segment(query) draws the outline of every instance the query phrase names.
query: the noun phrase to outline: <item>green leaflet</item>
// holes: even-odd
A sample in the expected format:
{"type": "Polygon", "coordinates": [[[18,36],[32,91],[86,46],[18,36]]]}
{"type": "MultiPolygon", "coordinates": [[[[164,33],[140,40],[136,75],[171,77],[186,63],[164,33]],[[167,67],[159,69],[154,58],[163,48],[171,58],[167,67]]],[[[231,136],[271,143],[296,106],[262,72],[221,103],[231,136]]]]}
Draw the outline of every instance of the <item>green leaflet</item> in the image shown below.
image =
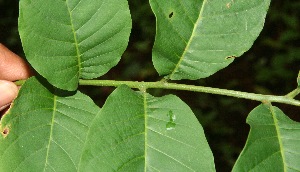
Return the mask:
{"type": "Polygon", "coordinates": [[[189,107],[176,96],[170,95],[159,98],[155,97],[143,92],[135,92],[126,86],[121,86],[114,91],[108,98],[102,109],[93,122],[88,137],[79,171],[99,171],[99,169],[106,172],[113,171],[135,172],[136,171],[207,171],[215,171],[212,153],[207,142],[202,128],[189,107]]]}
{"type": "Polygon", "coordinates": [[[200,79],[211,75],[227,66],[233,61],[235,57],[239,57],[251,47],[254,41],[262,30],[270,0],[170,0],[166,1],[158,0],[150,0],[151,7],[156,16],[157,22],[157,30],[155,44],[153,50],[153,62],[156,69],[160,75],[167,75],[166,77],[173,80],[188,79],[200,79]]]}
{"type": "Polygon", "coordinates": [[[20,91],[19,96],[14,102],[13,108],[1,120],[0,128],[2,134],[0,137],[0,171],[5,172],[18,171],[23,172],[28,171],[32,172],[47,171],[77,171],[88,130],[93,119],[100,109],[96,106],[90,98],[79,92],[71,96],[65,97],[57,96],[53,94],[37,80],[35,78],[31,78],[23,85],[20,91]]]}
{"type": "Polygon", "coordinates": [[[249,115],[247,119],[247,123],[251,126],[251,128],[246,145],[243,150],[234,167],[232,172],[251,171],[256,172],[269,171],[276,171],[280,172],[283,171],[287,172],[292,171],[300,171],[300,127],[300,123],[295,122],[290,119],[278,108],[271,105],[262,104],[253,110],[249,115]]]}
{"type": "Polygon", "coordinates": [[[127,45],[131,28],[131,19],[127,0],[51,0],[47,1],[29,0],[20,0],[19,31],[25,53],[27,59],[37,72],[47,79],[51,84],[61,89],[73,91],[77,88],[79,78],[90,79],[98,77],[104,74],[117,64],[127,45]]]}

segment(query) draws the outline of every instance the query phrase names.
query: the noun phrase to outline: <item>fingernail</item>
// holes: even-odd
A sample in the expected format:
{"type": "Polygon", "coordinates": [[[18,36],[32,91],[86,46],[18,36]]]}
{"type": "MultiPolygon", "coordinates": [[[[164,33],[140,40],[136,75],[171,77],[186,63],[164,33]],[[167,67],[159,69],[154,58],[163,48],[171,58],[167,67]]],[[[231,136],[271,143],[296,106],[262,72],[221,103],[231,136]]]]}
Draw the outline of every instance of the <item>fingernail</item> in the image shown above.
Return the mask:
{"type": "Polygon", "coordinates": [[[1,107],[0,106],[0,111],[4,110],[5,109],[10,106],[10,103],[5,105],[1,107]]]}
{"type": "Polygon", "coordinates": [[[2,108],[8,104],[10,104],[11,101],[16,97],[18,93],[18,89],[16,85],[12,82],[6,81],[4,80],[0,80],[0,107],[2,108]]]}

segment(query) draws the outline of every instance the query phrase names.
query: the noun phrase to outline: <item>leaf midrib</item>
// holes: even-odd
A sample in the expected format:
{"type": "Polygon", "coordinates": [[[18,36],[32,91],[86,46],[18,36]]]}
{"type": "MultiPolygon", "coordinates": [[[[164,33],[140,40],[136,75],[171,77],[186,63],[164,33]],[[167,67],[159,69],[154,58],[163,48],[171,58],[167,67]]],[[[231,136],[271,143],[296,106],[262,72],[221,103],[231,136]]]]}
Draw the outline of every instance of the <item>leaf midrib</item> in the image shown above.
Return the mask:
{"type": "Polygon", "coordinates": [[[147,136],[148,135],[147,128],[148,123],[147,120],[148,120],[147,115],[148,117],[147,110],[147,93],[145,92],[143,93],[144,109],[144,116],[145,114],[144,121],[145,119],[144,124],[145,140],[144,147],[145,155],[144,162],[145,160],[144,168],[144,172],[148,171],[147,170],[147,163],[146,165],[147,161],[147,136]]]}
{"type": "Polygon", "coordinates": [[[43,171],[45,172],[46,171],[46,167],[48,163],[48,161],[50,149],[51,142],[53,134],[54,118],[55,118],[57,106],[57,100],[56,102],[57,96],[54,95],[53,100],[54,104],[53,102],[53,109],[51,122],[51,126],[50,130],[49,139],[47,146],[46,161],[45,159],[44,169],[43,171]]]}
{"type": "Polygon", "coordinates": [[[287,171],[285,163],[286,161],[284,153],[284,148],[281,137],[280,138],[281,134],[280,130],[278,126],[278,122],[275,111],[273,106],[271,104],[270,109],[274,123],[276,131],[279,144],[280,151],[282,158],[283,165],[284,169],[284,172],[286,172],[287,171]]]}
{"type": "Polygon", "coordinates": [[[78,44],[79,44],[77,38],[76,32],[74,27],[72,15],[71,9],[69,8],[68,3],[69,0],[66,0],[66,6],[68,10],[68,15],[69,13],[71,27],[74,39],[74,44],[76,49],[76,53],[78,66],[78,79],[80,78],[81,74],[81,67],[82,69],[81,62],[81,55],[78,44]]]}
{"type": "Polygon", "coordinates": [[[186,47],[185,48],[183,53],[171,74],[169,78],[173,79],[172,78],[173,76],[177,71],[181,64],[184,59],[185,55],[186,55],[187,51],[191,45],[191,43],[194,37],[198,24],[202,18],[203,13],[205,4],[206,4],[207,0],[204,0],[202,4],[202,5],[197,21],[196,21],[191,35],[186,47]]]}

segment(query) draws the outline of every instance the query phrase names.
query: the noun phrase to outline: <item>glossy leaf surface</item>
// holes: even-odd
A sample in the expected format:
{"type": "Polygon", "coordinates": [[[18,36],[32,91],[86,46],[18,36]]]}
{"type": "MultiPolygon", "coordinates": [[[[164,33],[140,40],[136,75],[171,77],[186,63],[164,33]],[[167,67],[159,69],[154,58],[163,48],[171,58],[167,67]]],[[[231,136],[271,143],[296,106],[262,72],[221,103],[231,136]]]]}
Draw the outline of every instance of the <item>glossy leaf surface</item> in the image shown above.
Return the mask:
{"type": "Polygon", "coordinates": [[[261,31],[263,27],[267,10],[269,6],[270,0],[170,0],[166,1],[160,0],[150,0],[151,6],[157,18],[157,30],[155,44],[153,50],[153,62],[155,67],[159,74],[167,77],[173,80],[188,79],[197,79],[206,77],[211,75],[230,64],[235,58],[240,56],[250,48],[261,31]]]}
{"type": "Polygon", "coordinates": [[[101,76],[117,64],[127,45],[131,28],[131,19],[127,0],[52,0],[48,1],[32,0],[20,0],[19,30],[26,57],[35,70],[49,81],[53,85],[61,89],[70,90],[76,90],[79,78],[88,79],[95,78],[101,76]]]}
{"type": "Polygon", "coordinates": [[[19,96],[14,102],[13,108],[1,120],[0,153],[0,171],[3,172],[48,171],[77,171],[86,138],[91,122],[100,109],[96,106],[90,98],[78,92],[74,95],[66,97],[60,97],[53,94],[38,81],[34,78],[31,78],[23,85],[20,91],[19,96]]]}
{"type": "Polygon", "coordinates": [[[107,172],[112,171],[122,171],[126,172],[133,171],[209,171],[215,171],[214,167],[213,156],[205,137],[203,130],[190,108],[176,96],[171,95],[159,98],[155,97],[143,92],[135,92],[126,86],[121,86],[112,93],[107,100],[100,113],[93,122],[89,135],[80,167],[80,171],[96,171],[100,169],[107,172]]]}
{"type": "Polygon", "coordinates": [[[265,105],[263,104],[254,109],[249,115],[247,119],[247,123],[251,126],[251,128],[246,145],[236,163],[233,169],[234,172],[249,171],[257,172],[268,171],[286,171],[284,172],[300,171],[300,127],[300,123],[293,121],[286,116],[279,108],[269,105],[265,105]]]}

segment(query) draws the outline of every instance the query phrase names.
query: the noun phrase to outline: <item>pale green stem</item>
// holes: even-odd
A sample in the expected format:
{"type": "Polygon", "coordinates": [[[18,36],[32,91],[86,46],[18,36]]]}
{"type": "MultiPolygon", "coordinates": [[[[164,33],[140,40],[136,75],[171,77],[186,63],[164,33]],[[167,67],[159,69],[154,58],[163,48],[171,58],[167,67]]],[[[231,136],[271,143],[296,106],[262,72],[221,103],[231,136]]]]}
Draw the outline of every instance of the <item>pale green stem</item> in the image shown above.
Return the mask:
{"type": "MultiPolygon", "coordinates": [[[[260,94],[250,93],[238,91],[223,89],[200,86],[188,85],[183,84],[169,83],[161,81],[157,82],[148,82],[126,81],[103,80],[80,80],[79,85],[102,86],[110,86],[117,87],[121,85],[126,85],[132,88],[137,88],[141,90],[144,90],[152,88],[166,89],[181,90],[207,93],[234,97],[252,100],[263,102],[274,102],[288,104],[298,106],[300,106],[300,102],[299,100],[295,100],[294,97],[299,94],[300,90],[299,88],[293,91],[287,95],[285,96],[266,95],[260,94]]],[[[14,82],[18,85],[22,85],[25,81],[23,80],[22,80],[14,82]]]]}
{"type": "Polygon", "coordinates": [[[286,95],[286,97],[294,99],[292,98],[294,98],[298,95],[300,94],[300,87],[297,88],[291,92],[286,95]]]}
{"type": "Polygon", "coordinates": [[[275,102],[293,105],[298,106],[300,106],[300,101],[299,101],[287,96],[282,96],[266,95],[236,91],[224,89],[215,88],[199,86],[172,83],[162,82],[148,82],[126,81],[122,81],[102,80],[80,80],[79,83],[81,85],[103,86],[112,86],[116,87],[122,85],[126,85],[132,88],[137,88],[143,90],[151,88],[169,89],[180,90],[199,92],[214,94],[229,96],[234,97],[247,99],[264,102],[275,102]]]}

